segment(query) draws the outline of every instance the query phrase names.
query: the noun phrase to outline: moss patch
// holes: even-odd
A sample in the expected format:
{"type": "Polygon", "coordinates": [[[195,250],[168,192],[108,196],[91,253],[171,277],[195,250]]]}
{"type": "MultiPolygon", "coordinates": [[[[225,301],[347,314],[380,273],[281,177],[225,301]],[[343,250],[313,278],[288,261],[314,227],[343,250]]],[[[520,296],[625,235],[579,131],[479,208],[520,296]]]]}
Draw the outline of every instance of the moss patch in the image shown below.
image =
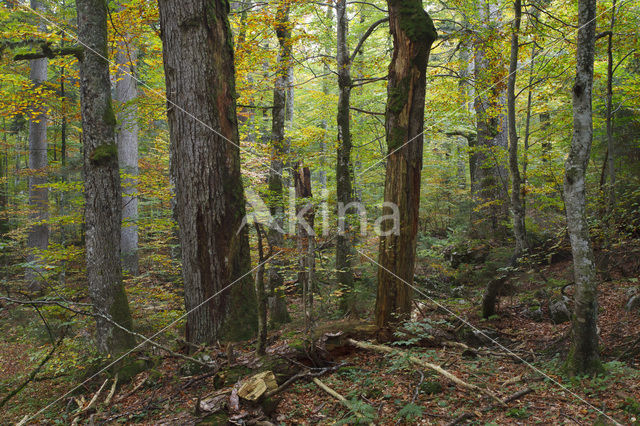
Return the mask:
{"type": "Polygon", "coordinates": [[[114,160],[117,164],[117,147],[115,143],[109,143],[107,144],[103,144],[95,148],[90,155],[90,161],[92,165],[98,166],[102,166],[110,164],[114,160]]]}

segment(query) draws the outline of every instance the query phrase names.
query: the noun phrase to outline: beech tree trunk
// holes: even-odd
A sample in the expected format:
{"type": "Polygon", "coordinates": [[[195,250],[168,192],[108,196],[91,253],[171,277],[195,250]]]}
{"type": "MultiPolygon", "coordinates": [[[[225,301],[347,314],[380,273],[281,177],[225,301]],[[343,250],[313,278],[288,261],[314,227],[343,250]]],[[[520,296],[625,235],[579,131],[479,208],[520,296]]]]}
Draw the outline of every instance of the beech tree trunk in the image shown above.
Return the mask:
{"type": "MultiPolygon", "coordinates": [[[[48,190],[45,186],[47,182],[47,168],[48,164],[47,151],[47,118],[45,106],[38,104],[36,99],[29,121],[29,192],[30,220],[34,223],[28,231],[27,244],[29,251],[27,261],[34,262],[32,267],[27,268],[26,275],[28,281],[32,281],[32,288],[37,289],[42,288],[39,284],[40,258],[38,252],[47,248],[49,237],[49,228],[46,222],[48,218],[48,190]]],[[[30,59],[30,79],[34,87],[40,86],[47,81],[48,58],[30,59]]],[[[31,9],[42,10],[42,6],[37,0],[31,0],[31,9]]],[[[38,27],[42,31],[46,31],[46,25],[38,27]]]]}
{"type": "Polygon", "coordinates": [[[519,258],[527,247],[525,220],[525,212],[522,197],[522,183],[518,163],[518,137],[516,123],[516,100],[515,91],[518,61],[519,36],[521,17],[521,0],[515,0],[514,5],[514,19],[512,31],[510,61],[507,93],[508,115],[509,146],[508,150],[509,158],[509,166],[511,178],[511,205],[513,217],[513,229],[516,243],[514,257],[519,258]]]}
{"type": "Polygon", "coordinates": [[[129,37],[125,42],[121,42],[116,56],[117,67],[115,95],[116,99],[120,105],[117,134],[119,164],[121,173],[126,176],[122,183],[122,208],[121,245],[122,265],[123,269],[134,275],[138,275],[138,229],[137,225],[138,211],[137,185],[136,178],[138,174],[138,145],[137,94],[137,84],[134,78],[136,70],[137,53],[132,41],[129,37]]]}
{"type": "Polygon", "coordinates": [[[606,107],[606,124],[607,146],[607,165],[609,177],[609,186],[608,209],[610,213],[614,213],[616,199],[615,188],[616,181],[615,158],[615,150],[613,134],[613,119],[612,106],[613,94],[612,87],[614,70],[613,69],[613,33],[615,24],[616,6],[616,0],[613,0],[607,47],[607,84],[606,107]]]}
{"type": "MultiPolygon", "coordinates": [[[[399,233],[389,232],[392,228],[389,220],[382,221],[379,249],[378,283],[375,316],[377,326],[384,332],[396,321],[406,319],[410,312],[412,291],[406,283],[413,284],[416,243],[418,224],[423,146],[423,134],[426,80],[426,72],[431,46],[437,37],[431,18],[423,9],[421,0],[388,0],[390,32],[393,38],[393,56],[389,67],[388,94],[385,123],[388,152],[384,196],[385,202],[394,203],[399,209],[399,233]]],[[[389,207],[385,207],[383,214],[389,214],[389,207]]]]}
{"type": "Polygon", "coordinates": [[[8,217],[7,213],[9,197],[8,184],[8,148],[7,133],[6,120],[3,116],[3,146],[0,152],[0,236],[3,236],[8,230],[8,217]]]}
{"type": "MultiPolygon", "coordinates": [[[[287,120],[287,101],[291,55],[291,33],[289,19],[289,1],[281,0],[278,6],[275,28],[279,44],[279,50],[276,79],[274,84],[271,139],[272,151],[271,167],[269,171],[268,184],[268,203],[271,215],[275,222],[269,229],[267,236],[270,246],[276,249],[284,246],[284,185],[283,181],[284,161],[289,152],[288,145],[285,135],[285,124],[287,120]]],[[[271,322],[275,324],[287,323],[291,321],[287,308],[283,285],[284,281],[282,273],[284,266],[283,262],[278,259],[270,261],[269,274],[269,305],[271,322]]]]}
{"type": "Polygon", "coordinates": [[[509,202],[507,189],[508,185],[508,173],[501,161],[502,153],[507,150],[508,141],[507,122],[504,112],[505,95],[504,85],[499,83],[504,78],[506,69],[500,58],[496,59],[490,58],[486,51],[487,41],[493,37],[499,39],[499,35],[491,35],[492,30],[488,22],[496,20],[500,10],[490,0],[481,2],[478,9],[480,21],[487,22],[486,27],[478,31],[473,41],[474,49],[474,71],[476,94],[474,103],[477,125],[477,138],[471,151],[470,164],[472,180],[471,189],[474,206],[471,216],[473,233],[479,238],[504,237],[507,231],[505,225],[509,218],[508,212],[509,202]],[[488,92],[483,89],[491,87],[488,92]]]}
{"type": "MultiPolygon", "coordinates": [[[[121,198],[117,148],[115,141],[115,115],[112,107],[107,48],[107,14],[106,3],[101,0],[77,0],[78,37],[86,47],[80,62],[80,90],[85,187],[85,231],[87,274],[90,296],[96,310],[111,317],[113,321],[127,329],[133,329],[127,298],[122,281],[120,253],[121,198]]],[[[115,354],[133,346],[135,337],[103,319],[97,318],[97,330],[96,337],[98,350],[103,353],[115,354]]]]}
{"type": "MultiPolygon", "coordinates": [[[[352,201],[351,153],[352,145],[350,129],[350,101],[352,85],[351,70],[351,63],[347,43],[348,29],[347,0],[338,0],[336,4],[337,26],[337,63],[339,96],[337,114],[337,150],[336,173],[336,190],[337,202],[345,206],[352,201]]],[[[344,291],[340,304],[342,311],[354,313],[354,282],[351,261],[354,255],[349,232],[349,225],[345,217],[338,217],[338,234],[336,238],[336,273],[338,286],[344,291]]]]}
{"type": "Polygon", "coordinates": [[[179,227],[179,235],[182,251],[182,268],[187,316],[186,341],[196,344],[210,344],[219,339],[240,340],[255,334],[257,326],[257,314],[255,290],[250,273],[250,255],[246,227],[240,228],[245,212],[245,202],[241,177],[235,97],[235,73],[232,37],[228,19],[229,3],[221,0],[202,2],[194,0],[160,0],[159,5],[164,67],[169,105],[168,116],[171,144],[171,172],[175,183],[176,199],[175,211],[179,227]]]}
{"type": "Polygon", "coordinates": [[[565,163],[564,194],[568,229],[573,255],[575,289],[572,341],[567,363],[568,371],[574,374],[592,374],[602,370],[599,356],[597,326],[597,288],[595,264],[589,237],[589,232],[586,214],[586,187],[585,176],[590,154],[593,133],[592,122],[592,94],[596,25],[596,0],[579,0],[578,9],[578,24],[576,76],[573,91],[573,134],[570,151],[565,163]]]}

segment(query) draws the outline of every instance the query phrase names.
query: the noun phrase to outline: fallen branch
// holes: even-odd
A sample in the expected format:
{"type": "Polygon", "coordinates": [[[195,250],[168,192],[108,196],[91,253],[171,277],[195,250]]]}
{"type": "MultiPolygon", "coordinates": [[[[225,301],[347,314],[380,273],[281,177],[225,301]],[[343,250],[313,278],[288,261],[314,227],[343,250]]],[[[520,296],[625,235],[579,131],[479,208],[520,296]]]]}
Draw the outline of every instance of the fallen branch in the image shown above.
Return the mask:
{"type": "Polygon", "coordinates": [[[116,402],[119,402],[127,398],[132,395],[139,389],[144,385],[149,377],[148,373],[137,385],[135,385],[133,389],[129,392],[128,393],[117,398],[116,402]]]}
{"type": "MultiPolygon", "coordinates": [[[[324,391],[342,403],[346,407],[354,413],[356,417],[360,418],[364,417],[361,414],[354,411],[352,409],[349,405],[348,400],[343,396],[338,393],[334,390],[329,387],[317,378],[313,378],[313,382],[324,391]]],[[[369,425],[374,425],[370,421],[369,425]]]]}
{"type": "MultiPolygon", "coordinates": [[[[468,390],[482,393],[495,401],[502,406],[506,405],[503,401],[491,392],[472,384],[463,381],[456,376],[437,365],[425,361],[414,356],[408,356],[409,361],[416,365],[430,369],[443,376],[459,386],[468,390]]],[[[353,345],[362,349],[372,350],[385,353],[393,353],[397,351],[388,346],[380,345],[357,341],[353,339],[347,339],[348,342],[353,345]]]]}
{"type": "Polygon", "coordinates": [[[108,407],[109,406],[112,399],[115,394],[117,386],[118,380],[118,375],[117,372],[114,378],[113,384],[109,393],[107,397],[104,402],[104,405],[108,407]]]}
{"type": "Polygon", "coordinates": [[[107,383],[108,383],[109,379],[107,378],[95,394],[86,407],[82,409],[78,415],[80,415],[87,412],[92,409],[95,405],[99,397],[107,383]]]}
{"type": "MultiPolygon", "coordinates": [[[[532,388],[528,387],[511,395],[500,401],[502,402],[501,406],[504,406],[509,403],[514,401],[528,394],[533,392],[532,388]]],[[[446,426],[454,426],[463,422],[464,421],[472,419],[476,417],[476,414],[468,412],[466,412],[452,420],[452,421],[446,424],[446,426]]],[[[485,408],[481,411],[487,412],[496,407],[496,405],[492,405],[485,408]]]]}

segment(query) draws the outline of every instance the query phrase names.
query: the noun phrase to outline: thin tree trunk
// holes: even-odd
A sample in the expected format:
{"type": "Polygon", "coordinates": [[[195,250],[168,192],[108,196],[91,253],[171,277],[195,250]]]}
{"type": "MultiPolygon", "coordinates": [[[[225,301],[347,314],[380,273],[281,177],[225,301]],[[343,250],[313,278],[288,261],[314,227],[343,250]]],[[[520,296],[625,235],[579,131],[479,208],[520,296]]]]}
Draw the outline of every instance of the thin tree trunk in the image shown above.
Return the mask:
{"type": "MultiPolygon", "coordinates": [[[[350,69],[351,65],[347,43],[348,29],[347,0],[338,0],[336,4],[337,26],[337,61],[339,96],[337,118],[337,144],[336,183],[337,201],[339,205],[346,206],[352,201],[351,152],[352,146],[350,128],[350,101],[352,82],[350,69]]],[[[344,292],[340,302],[341,311],[355,314],[354,303],[355,299],[354,290],[354,282],[351,261],[353,257],[353,250],[347,221],[345,217],[338,217],[339,224],[336,239],[336,272],[338,285],[344,292]]]]}
{"type": "Polygon", "coordinates": [[[522,184],[518,162],[518,138],[516,122],[516,102],[515,91],[518,60],[519,36],[521,17],[521,0],[515,0],[514,5],[514,13],[515,17],[512,30],[511,49],[509,72],[507,92],[509,137],[509,166],[512,186],[511,191],[511,204],[513,216],[513,227],[516,244],[514,255],[515,259],[519,258],[527,248],[525,221],[525,213],[522,198],[522,184]]]}
{"type": "MultiPolygon", "coordinates": [[[[256,230],[258,247],[258,267],[256,271],[255,282],[256,295],[258,311],[258,334],[256,348],[257,355],[264,355],[266,350],[267,328],[267,302],[264,284],[264,265],[265,259],[262,234],[262,228],[258,222],[253,222],[256,230]]],[[[268,258],[271,254],[269,252],[268,258]]]]}
{"type": "Polygon", "coordinates": [[[610,213],[614,213],[616,199],[615,188],[616,181],[615,158],[615,150],[613,134],[613,124],[612,101],[613,93],[612,89],[613,71],[613,33],[615,24],[616,8],[616,0],[613,0],[607,48],[607,84],[606,107],[606,123],[607,145],[607,156],[609,180],[609,190],[608,209],[610,213]]]}
{"type": "MultiPolygon", "coordinates": [[[[413,284],[420,195],[420,187],[423,151],[423,135],[426,81],[426,71],[431,46],[437,35],[430,17],[422,8],[422,2],[418,0],[403,1],[397,0],[388,0],[390,30],[393,38],[393,56],[389,67],[388,94],[385,123],[388,152],[385,181],[384,200],[397,206],[399,230],[387,220],[381,222],[377,295],[375,314],[376,323],[384,339],[392,322],[405,320],[410,312],[412,291],[406,283],[413,284]]],[[[389,204],[385,204],[384,212],[388,214],[390,209],[389,204]]]]}
{"type": "MultiPolygon", "coordinates": [[[[535,44],[534,46],[533,44],[531,52],[529,83],[527,98],[527,108],[525,124],[525,132],[523,146],[524,144],[524,150],[523,169],[522,178],[523,176],[522,184],[526,187],[528,176],[528,156],[530,133],[530,128],[532,108],[532,94],[533,74],[535,58],[537,53],[535,44]]],[[[523,191],[522,198],[522,202],[523,214],[526,215],[526,191],[523,191]]]]}
{"type": "Polygon", "coordinates": [[[0,236],[3,236],[9,230],[8,223],[9,223],[7,210],[9,202],[8,171],[8,164],[9,160],[8,151],[8,138],[7,134],[8,132],[6,124],[6,118],[3,116],[3,145],[0,151],[0,236]]]}
{"type": "MultiPolygon", "coordinates": [[[[27,280],[31,281],[32,288],[40,290],[41,286],[38,284],[41,259],[38,252],[47,249],[49,238],[49,228],[47,223],[49,206],[48,202],[47,173],[48,160],[47,155],[47,118],[45,105],[34,104],[29,123],[29,190],[30,220],[34,223],[29,230],[27,240],[27,245],[29,249],[28,260],[33,263],[26,271],[27,280]]],[[[44,58],[30,60],[30,78],[34,87],[40,87],[47,81],[48,59],[44,58]]],[[[31,0],[31,8],[41,11],[42,5],[36,0],[31,0]]],[[[38,30],[46,32],[46,26],[41,25],[38,30]]],[[[40,102],[41,96],[36,96],[36,103],[40,102]]]]}
{"type": "MultiPolygon", "coordinates": [[[[272,147],[272,157],[268,180],[268,195],[270,212],[275,222],[270,228],[267,236],[270,246],[275,248],[284,246],[283,226],[284,222],[284,185],[283,180],[284,160],[288,153],[288,144],[285,135],[285,126],[287,119],[287,97],[289,81],[289,71],[291,59],[291,33],[289,25],[289,1],[281,0],[278,6],[275,27],[279,43],[279,52],[273,98],[271,143],[272,147]]],[[[269,308],[271,315],[271,322],[275,324],[282,324],[290,321],[283,286],[284,280],[282,275],[283,263],[277,260],[273,260],[269,269],[269,285],[270,299],[269,308]]]]}
{"type": "Polygon", "coordinates": [[[176,191],[176,209],[182,253],[182,272],[184,283],[187,318],[186,341],[196,344],[211,344],[220,339],[239,340],[255,334],[257,323],[255,289],[250,274],[250,255],[246,227],[240,227],[245,213],[245,203],[241,177],[235,98],[235,74],[232,37],[228,19],[229,3],[221,0],[202,2],[194,0],[159,0],[159,6],[164,66],[169,106],[168,115],[171,144],[171,169],[176,191]]]}
{"type": "Polygon", "coordinates": [[[567,362],[568,370],[574,374],[596,373],[602,370],[599,356],[597,327],[597,285],[594,259],[589,237],[589,232],[586,214],[586,187],[585,176],[589,158],[593,135],[592,120],[592,94],[596,22],[596,0],[578,0],[578,27],[576,76],[573,91],[573,135],[570,152],[565,162],[564,194],[568,229],[573,254],[575,288],[572,343],[567,362]]]}
{"type": "Polygon", "coordinates": [[[313,326],[313,278],[315,267],[315,256],[314,249],[315,243],[314,223],[315,211],[312,201],[311,174],[309,168],[299,165],[294,170],[296,200],[299,204],[297,207],[297,215],[304,209],[305,210],[302,214],[302,220],[297,225],[297,231],[298,239],[297,243],[299,258],[298,283],[302,287],[305,324],[306,329],[310,331],[313,326]]]}
{"type": "Polygon", "coordinates": [[[137,224],[138,214],[137,179],[138,171],[138,141],[137,98],[137,86],[135,78],[137,55],[132,38],[126,40],[121,41],[116,55],[117,69],[115,94],[116,100],[120,105],[118,120],[117,138],[118,142],[118,154],[121,173],[126,176],[122,183],[122,209],[121,244],[122,268],[133,275],[138,275],[138,228],[137,224]]]}
{"type": "MultiPolygon", "coordinates": [[[[76,0],[79,39],[86,46],[80,66],[80,93],[82,120],[82,137],[84,150],[85,204],[85,223],[87,274],[90,295],[95,309],[126,329],[132,329],[132,321],[121,275],[120,254],[121,199],[117,152],[115,141],[115,117],[112,106],[108,63],[106,59],[107,53],[107,15],[106,2],[99,0],[76,0]]],[[[114,354],[125,350],[135,343],[133,335],[122,330],[104,319],[97,317],[97,347],[100,352],[114,354]]]]}

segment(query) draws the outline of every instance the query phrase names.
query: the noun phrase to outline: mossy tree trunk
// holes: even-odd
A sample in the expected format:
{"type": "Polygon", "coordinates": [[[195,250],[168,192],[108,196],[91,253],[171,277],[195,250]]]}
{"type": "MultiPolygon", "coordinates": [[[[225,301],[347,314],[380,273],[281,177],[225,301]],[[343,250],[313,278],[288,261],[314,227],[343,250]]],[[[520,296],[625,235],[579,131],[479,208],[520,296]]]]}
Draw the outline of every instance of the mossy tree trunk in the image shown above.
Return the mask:
{"type": "Polygon", "coordinates": [[[257,313],[254,283],[250,275],[250,255],[246,227],[240,228],[245,212],[245,202],[240,170],[240,158],[235,99],[235,73],[232,37],[228,19],[229,3],[221,0],[202,2],[194,0],[160,0],[159,5],[164,67],[169,108],[168,115],[171,144],[171,172],[175,183],[176,199],[175,207],[182,252],[182,269],[187,317],[186,340],[195,344],[210,344],[219,339],[238,340],[254,335],[257,327],[257,313]]]}
{"type": "MultiPolygon", "coordinates": [[[[336,192],[337,202],[346,207],[352,200],[352,175],[351,153],[352,145],[350,127],[350,101],[352,85],[351,70],[351,63],[347,43],[348,29],[347,0],[338,0],[336,4],[337,26],[337,67],[339,94],[337,113],[337,148],[336,171],[336,192]]],[[[338,284],[344,292],[340,304],[341,309],[345,312],[355,313],[353,304],[354,300],[353,288],[354,280],[351,262],[354,254],[349,233],[349,224],[345,217],[338,217],[338,234],[336,238],[336,275],[338,284]]]]}
{"type": "Polygon", "coordinates": [[[585,177],[591,149],[593,133],[592,114],[592,95],[596,26],[596,0],[579,0],[578,9],[578,26],[576,75],[573,90],[573,134],[570,151],[565,163],[564,195],[568,230],[572,249],[575,285],[574,308],[571,348],[567,362],[569,372],[575,374],[592,374],[601,371],[599,356],[597,328],[597,285],[594,259],[589,237],[589,232],[586,214],[586,184],[585,177]]]}
{"type": "Polygon", "coordinates": [[[123,222],[121,228],[121,249],[123,269],[134,275],[138,275],[138,228],[137,224],[138,214],[138,203],[136,178],[138,174],[138,140],[137,97],[137,83],[135,79],[137,62],[137,51],[132,38],[128,37],[119,43],[116,55],[117,69],[115,95],[119,107],[117,137],[118,145],[118,154],[121,172],[127,177],[123,180],[122,196],[122,208],[123,222]]]}
{"type": "MultiPolygon", "coordinates": [[[[42,96],[34,96],[35,102],[32,107],[29,123],[29,195],[30,219],[34,224],[29,228],[27,240],[29,251],[27,258],[32,264],[26,271],[26,278],[32,282],[32,288],[41,289],[40,280],[41,261],[38,252],[47,249],[49,238],[49,228],[47,223],[49,207],[47,181],[47,168],[48,164],[47,151],[47,116],[45,106],[40,104],[42,96]]],[[[34,88],[40,88],[47,80],[48,58],[44,57],[30,60],[30,78],[34,88]]],[[[31,0],[31,8],[42,11],[42,5],[39,1],[31,0]]],[[[40,24],[39,31],[46,31],[46,25],[40,24]]]]}
{"type": "MultiPolygon", "coordinates": [[[[77,0],[78,37],[86,47],[80,62],[80,91],[85,188],[85,231],[87,274],[90,296],[96,310],[111,317],[112,321],[127,329],[132,329],[132,321],[122,280],[120,256],[121,193],[117,150],[115,142],[115,118],[112,106],[107,47],[107,14],[106,3],[101,0],[77,0]]],[[[96,337],[98,350],[103,353],[115,354],[133,346],[135,337],[105,320],[97,317],[97,330],[96,337]]]]}
{"type": "Polygon", "coordinates": [[[516,99],[515,90],[517,73],[519,42],[519,36],[521,17],[521,0],[515,0],[514,5],[514,19],[512,31],[510,61],[507,92],[508,122],[509,144],[508,150],[509,158],[509,167],[511,179],[511,205],[513,220],[513,230],[515,238],[515,259],[519,258],[527,248],[524,204],[522,198],[522,182],[518,162],[518,139],[516,117],[516,99]]]}
{"type": "Polygon", "coordinates": [[[8,171],[8,148],[6,120],[7,119],[3,118],[3,146],[0,152],[0,236],[3,236],[9,229],[8,223],[9,223],[7,211],[9,202],[8,171]]]}
{"type": "MultiPolygon", "coordinates": [[[[390,30],[393,38],[393,56],[389,67],[388,96],[385,122],[388,151],[384,196],[385,202],[396,204],[399,214],[399,232],[393,232],[394,225],[388,220],[382,222],[379,248],[379,264],[375,318],[378,328],[385,331],[395,321],[404,319],[410,312],[412,291],[406,283],[413,284],[416,243],[418,223],[423,146],[423,134],[426,81],[426,72],[431,46],[437,35],[430,17],[422,8],[422,2],[418,0],[403,1],[397,0],[388,0],[390,30]]],[[[385,207],[383,214],[391,214],[389,207],[385,207]]]]}
{"type": "MultiPolygon", "coordinates": [[[[275,29],[279,44],[279,52],[274,86],[272,116],[271,149],[272,156],[268,179],[268,203],[271,215],[275,221],[268,230],[267,237],[270,245],[275,250],[284,245],[284,163],[289,151],[288,142],[285,136],[285,126],[287,119],[287,87],[289,83],[289,71],[291,60],[291,32],[289,18],[290,1],[280,0],[276,15],[275,29]]],[[[285,265],[278,259],[273,259],[270,263],[268,279],[269,279],[269,305],[271,322],[275,324],[282,324],[290,321],[283,286],[284,281],[282,271],[285,265]]]]}

